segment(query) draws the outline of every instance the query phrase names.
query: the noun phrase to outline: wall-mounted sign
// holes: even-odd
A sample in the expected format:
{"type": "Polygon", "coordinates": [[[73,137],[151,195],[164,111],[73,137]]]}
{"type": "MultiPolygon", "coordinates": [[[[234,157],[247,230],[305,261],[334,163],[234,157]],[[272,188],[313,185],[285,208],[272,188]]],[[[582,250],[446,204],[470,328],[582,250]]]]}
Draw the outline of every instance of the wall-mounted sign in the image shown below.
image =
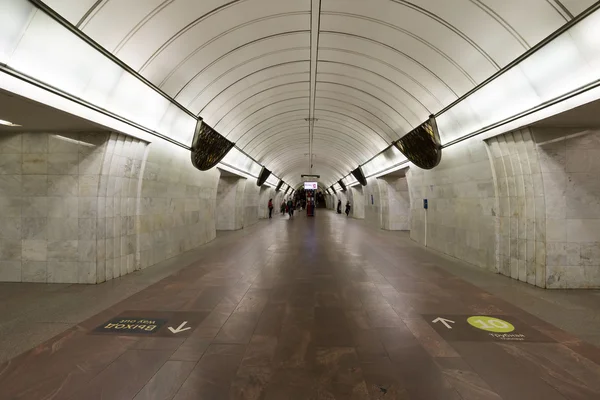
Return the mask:
{"type": "Polygon", "coordinates": [[[317,190],[318,186],[318,183],[316,182],[304,182],[304,189],[307,190],[317,190]]]}

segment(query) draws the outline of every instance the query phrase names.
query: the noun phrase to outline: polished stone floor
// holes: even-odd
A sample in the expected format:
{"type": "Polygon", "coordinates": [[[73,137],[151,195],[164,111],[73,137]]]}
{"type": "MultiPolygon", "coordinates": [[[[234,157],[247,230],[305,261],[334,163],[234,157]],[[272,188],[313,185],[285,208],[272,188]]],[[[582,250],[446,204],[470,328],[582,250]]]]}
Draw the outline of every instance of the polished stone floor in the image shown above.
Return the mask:
{"type": "MultiPolygon", "coordinates": [[[[462,267],[452,260],[419,247],[403,235],[371,229],[364,223],[321,210],[314,220],[298,215],[292,220],[278,217],[240,232],[225,234],[187,257],[197,261],[146,272],[138,276],[95,287],[0,285],[0,318],[12,315],[11,325],[0,325],[3,343],[13,341],[19,327],[41,328],[43,313],[57,335],[0,366],[0,399],[384,399],[503,399],[507,400],[600,399],[600,349],[576,337],[580,335],[593,342],[598,334],[598,292],[551,292],[527,287],[499,276],[462,267]],[[42,303],[47,299],[61,300],[68,313],[42,303]],[[68,305],[81,300],[83,307],[68,305]],[[26,305],[17,307],[15,297],[26,305]]],[[[30,343],[44,336],[33,334],[30,343]]],[[[26,347],[27,341],[14,341],[26,347]]]]}

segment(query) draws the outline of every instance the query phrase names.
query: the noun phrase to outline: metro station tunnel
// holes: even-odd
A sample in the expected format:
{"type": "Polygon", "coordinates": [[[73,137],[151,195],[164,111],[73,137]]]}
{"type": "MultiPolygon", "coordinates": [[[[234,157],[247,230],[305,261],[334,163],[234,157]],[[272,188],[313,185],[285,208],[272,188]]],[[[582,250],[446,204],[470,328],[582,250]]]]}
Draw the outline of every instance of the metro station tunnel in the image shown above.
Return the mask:
{"type": "Polygon", "coordinates": [[[0,0],[0,400],[221,400],[600,400],[600,1],[581,0],[0,0]]]}

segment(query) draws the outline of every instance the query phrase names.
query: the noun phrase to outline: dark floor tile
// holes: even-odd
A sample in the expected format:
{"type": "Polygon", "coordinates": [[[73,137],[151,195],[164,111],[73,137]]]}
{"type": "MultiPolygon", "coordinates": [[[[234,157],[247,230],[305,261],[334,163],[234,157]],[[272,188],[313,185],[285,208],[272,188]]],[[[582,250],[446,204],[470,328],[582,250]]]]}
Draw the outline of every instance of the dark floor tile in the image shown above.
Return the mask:
{"type": "Polygon", "coordinates": [[[587,383],[577,378],[561,365],[548,360],[543,354],[547,352],[553,352],[557,350],[550,348],[560,346],[556,344],[549,345],[540,355],[539,348],[537,352],[532,352],[528,350],[532,347],[529,343],[512,344],[506,343],[499,343],[498,345],[514,358],[518,360],[525,370],[538,376],[550,386],[560,393],[566,398],[574,400],[585,400],[595,398],[600,398],[600,390],[589,387],[587,383]]]}
{"type": "Polygon", "coordinates": [[[182,361],[195,362],[199,361],[211,343],[212,339],[204,339],[195,337],[191,337],[186,339],[184,343],[180,345],[172,355],[171,354],[170,360],[182,361]]]}
{"type": "Polygon", "coordinates": [[[99,373],[124,353],[136,343],[138,338],[131,337],[86,335],[77,329],[72,329],[14,359],[0,366],[0,399],[21,399],[68,398],[84,386],[99,373]]]}
{"type": "Polygon", "coordinates": [[[215,338],[215,342],[220,343],[234,343],[245,344],[249,342],[252,336],[260,314],[247,312],[234,312],[223,326],[215,338]]]}
{"type": "Polygon", "coordinates": [[[459,357],[459,356],[449,343],[444,340],[423,318],[415,318],[413,319],[403,319],[404,323],[426,351],[433,357],[459,357]]]}
{"type": "Polygon", "coordinates": [[[200,289],[199,293],[193,298],[188,300],[183,309],[189,310],[200,311],[212,311],[219,303],[224,297],[227,289],[223,286],[205,286],[200,289]]]}
{"type": "Polygon", "coordinates": [[[265,400],[301,400],[318,399],[317,395],[318,391],[318,374],[311,370],[299,367],[294,368],[276,368],[271,378],[264,397],[265,400]]]}
{"type": "Polygon", "coordinates": [[[169,400],[173,398],[196,364],[195,362],[167,361],[161,368],[152,378],[140,391],[133,400],[169,400]]]}
{"type": "Polygon", "coordinates": [[[261,313],[268,301],[269,297],[269,290],[261,289],[249,289],[246,293],[238,305],[235,312],[246,312],[261,313]]]}
{"type": "Polygon", "coordinates": [[[503,399],[520,400],[565,400],[566,398],[548,384],[537,374],[525,368],[519,360],[509,354],[496,344],[492,343],[456,342],[454,346],[463,359],[468,363],[479,376],[489,384],[493,391],[499,394],[503,399]]]}
{"type": "Polygon", "coordinates": [[[268,303],[261,314],[255,330],[255,334],[266,336],[278,336],[281,331],[286,309],[286,305],[283,303],[268,303]]]}
{"type": "Polygon", "coordinates": [[[350,328],[343,309],[335,308],[327,308],[317,307],[315,311],[313,334],[312,342],[317,346],[352,346],[354,342],[350,328]]]}
{"type": "Polygon", "coordinates": [[[454,388],[460,395],[463,400],[503,400],[476,372],[461,358],[451,357],[453,358],[439,358],[435,360],[437,364],[442,371],[445,378],[454,388]]]}
{"type": "Polygon", "coordinates": [[[365,362],[360,364],[371,400],[409,400],[413,398],[409,394],[400,378],[400,374],[398,374],[394,365],[389,358],[384,357],[365,362]]]}
{"type": "Polygon", "coordinates": [[[180,347],[185,340],[184,338],[177,338],[155,337],[141,337],[134,345],[132,348],[142,350],[175,350],[180,347]]]}
{"type": "Polygon", "coordinates": [[[278,341],[277,337],[254,335],[251,340],[248,346],[242,362],[242,366],[247,367],[252,367],[259,366],[263,367],[270,366],[273,361],[277,347],[278,341]]]}
{"type": "Polygon", "coordinates": [[[355,346],[360,362],[370,362],[378,360],[382,358],[387,358],[387,353],[379,338],[379,335],[377,331],[373,329],[367,330],[356,330],[352,332],[354,346],[355,346]]]}
{"type": "Polygon", "coordinates": [[[174,398],[176,400],[184,400],[209,399],[213,400],[228,399],[231,386],[245,351],[245,345],[229,344],[214,344],[209,347],[204,355],[192,371],[174,398]]]}
{"type": "Polygon", "coordinates": [[[353,347],[319,347],[316,349],[315,362],[315,369],[319,375],[318,384],[318,392],[321,398],[368,400],[369,396],[367,385],[364,379],[356,351],[353,347]]]}
{"type": "Polygon", "coordinates": [[[401,380],[411,399],[436,400],[459,400],[460,396],[444,377],[441,371],[430,356],[405,326],[397,328],[385,328],[379,329],[380,338],[401,380]]]}
{"type": "Polygon", "coordinates": [[[76,393],[73,397],[75,399],[120,399],[127,400],[133,398],[155,374],[167,360],[172,351],[157,351],[129,350],[120,357],[76,393]]]}
{"type": "Polygon", "coordinates": [[[370,328],[391,328],[395,327],[404,326],[403,322],[398,315],[394,310],[389,304],[386,303],[376,307],[366,310],[369,321],[370,328]]]}
{"type": "Polygon", "coordinates": [[[242,366],[238,371],[231,385],[229,396],[229,400],[255,400],[264,399],[266,395],[266,391],[273,374],[273,368],[270,366],[242,366]]]}

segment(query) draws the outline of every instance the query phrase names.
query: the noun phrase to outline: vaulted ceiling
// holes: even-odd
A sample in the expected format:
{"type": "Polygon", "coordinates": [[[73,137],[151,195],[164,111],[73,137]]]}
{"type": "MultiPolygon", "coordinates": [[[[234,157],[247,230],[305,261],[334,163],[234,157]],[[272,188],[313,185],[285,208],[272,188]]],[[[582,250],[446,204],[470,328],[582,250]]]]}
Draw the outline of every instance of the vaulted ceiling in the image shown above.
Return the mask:
{"type": "Polygon", "coordinates": [[[321,174],[324,183],[331,183],[371,157],[509,63],[592,4],[592,0],[230,0],[45,0],[48,5],[82,31],[205,121],[291,185],[311,170],[309,154],[313,154],[312,173],[321,174]]]}

